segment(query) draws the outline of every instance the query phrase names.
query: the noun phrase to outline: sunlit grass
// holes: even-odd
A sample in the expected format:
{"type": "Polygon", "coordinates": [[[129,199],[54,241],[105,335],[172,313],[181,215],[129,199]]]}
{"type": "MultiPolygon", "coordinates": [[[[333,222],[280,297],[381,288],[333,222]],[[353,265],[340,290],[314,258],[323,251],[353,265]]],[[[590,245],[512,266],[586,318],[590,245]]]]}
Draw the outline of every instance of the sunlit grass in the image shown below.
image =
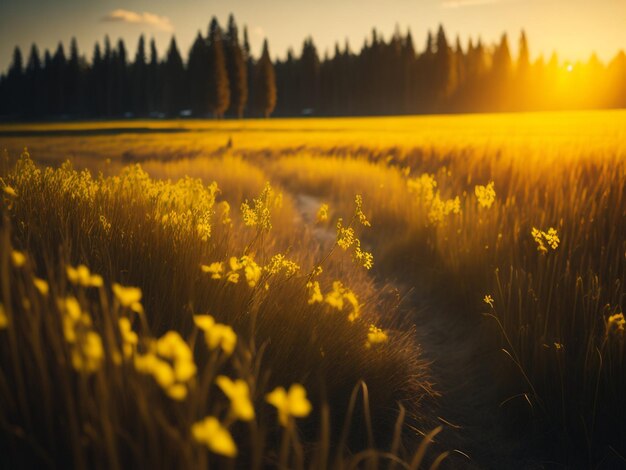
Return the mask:
{"type": "MultiPolygon", "coordinates": [[[[382,290],[388,279],[401,291],[417,290],[423,301],[440,307],[453,332],[468,321],[491,333],[492,353],[486,367],[498,378],[484,387],[497,389],[493,409],[506,411],[514,438],[551,449],[538,455],[565,463],[600,462],[626,455],[624,308],[626,268],[626,111],[501,115],[206,122],[202,121],[20,125],[21,129],[40,130],[130,127],[183,128],[186,133],[0,137],[0,143],[16,155],[26,143],[36,159],[57,165],[69,155],[76,166],[104,172],[101,179],[63,167],[49,174],[45,184],[28,176],[35,168],[3,171],[3,209],[7,217],[2,261],[9,284],[30,299],[35,310],[42,295],[66,300],[72,294],[98,321],[76,327],[88,333],[111,323],[128,342],[119,345],[123,364],[126,350],[151,338],[156,340],[174,329],[192,346],[198,367],[197,383],[167,382],[162,400],[187,393],[192,402],[183,421],[153,424],[160,432],[137,445],[154,445],[174,428],[189,433],[194,422],[200,442],[233,451],[227,440],[208,441],[205,430],[232,424],[221,416],[242,414],[247,405],[243,382],[228,383],[203,404],[196,394],[209,389],[217,375],[246,382],[258,423],[253,439],[266,439],[261,448],[249,448],[254,463],[290,459],[291,464],[328,457],[323,445],[313,444],[319,455],[292,437],[290,421],[266,421],[274,409],[303,426],[304,442],[325,442],[336,451],[347,441],[370,444],[367,431],[353,439],[336,433],[354,400],[353,386],[364,379],[378,434],[394,428],[394,403],[427,400],[432,388],[407,318],[401,318],[382,290]],[[239,338],[227,360],[240,362],[225,372],[216,370],[211,356],[221,342],[226,326],[239,338]],[[313,409],[308,419],[290,413],[290,386],[303,383],[313,409]],[[109,290],[113,283],[141,287],[143,317],[109,290]],[[115,324],[121,306],[141,323],[115,324]],[[87,287],[91,274],[102,275],[103,286],[87,287]],[[214,324],[224,325],[216,340],[205,335],[214,324]],[[65,269],[68,265],[76,269],[73,283],[65,269]],[[139,160],[143,168],[124,166],[139,160]],[[78,265],[90,266],[88,275],[78,265]]],[[[80,364],[97,370],[119,393],[125,380],[109,371],[108,340],[103,334],[104,359],[80,364]]],[[[12,332],[14,311],[27,312],[21,302],[5,300],[0,323],[12,332]]],[[[417,406],[408,413],[427,432],[431,424],[429,407],[417,406]]],[[[42,351],[49,347],[29,328],[19,331],[42,351]]],[[[143,374],[154,380],[134,387],[159,386],[159,366],[143,374]]],[[[106,433],[120,425],[90,415],[106,433]]],[[[235,446],[246,434],[241,422],[233,432],[235,446]]],[[[176,436],[182,450],[191,445],[186,434],[176,436]]],[[[293,410],[307,409],[299,391],[293,410]]],[[[71,378],[60,362],[53,371],[71,378]]],[[[426,351],[435,362],[444,351],[426,351]]],[[[93,341],[86,350],[100,352],[93,341]]]]}

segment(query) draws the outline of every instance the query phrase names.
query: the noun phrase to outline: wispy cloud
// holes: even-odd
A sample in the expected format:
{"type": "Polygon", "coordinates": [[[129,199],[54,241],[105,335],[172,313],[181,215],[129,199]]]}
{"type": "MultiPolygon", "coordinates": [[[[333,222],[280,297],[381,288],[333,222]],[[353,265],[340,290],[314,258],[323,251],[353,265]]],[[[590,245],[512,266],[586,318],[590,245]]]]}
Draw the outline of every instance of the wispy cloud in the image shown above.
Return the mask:
{"type": "Polygon", "coordinates": [[[474,6],[490,4],[501,3],[501,0],[441,0],[441,4],[443,8],[454,8],[474,6]]]}
{"type": "Polygon", "coordinates": [[[137,12],[121,9],[116,9],[104,16],[100,21],[107,22],[117,22],[149,26],[161,31],[172,32],[174,29],[169,18],[164,16],[160,16],[149,12],[137,12]]]}

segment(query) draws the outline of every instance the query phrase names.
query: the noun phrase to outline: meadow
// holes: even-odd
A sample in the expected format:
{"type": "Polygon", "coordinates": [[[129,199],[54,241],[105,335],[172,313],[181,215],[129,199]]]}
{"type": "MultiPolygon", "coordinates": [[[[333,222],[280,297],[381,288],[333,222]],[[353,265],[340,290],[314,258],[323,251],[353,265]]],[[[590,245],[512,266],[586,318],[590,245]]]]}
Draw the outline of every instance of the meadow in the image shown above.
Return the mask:
{"type": "Polygon", "coordinates": [[[361,118],[223,121],[129,121],[0,125],[2,212],[0,251],[0,416],[3,458],[15,465],[117,468],[131,466],[332,468],[540,468],[550,466],[617,468],[626,464],[626,368],[624,307],[626,264],[626,110],[585,112],[361,118]]]}

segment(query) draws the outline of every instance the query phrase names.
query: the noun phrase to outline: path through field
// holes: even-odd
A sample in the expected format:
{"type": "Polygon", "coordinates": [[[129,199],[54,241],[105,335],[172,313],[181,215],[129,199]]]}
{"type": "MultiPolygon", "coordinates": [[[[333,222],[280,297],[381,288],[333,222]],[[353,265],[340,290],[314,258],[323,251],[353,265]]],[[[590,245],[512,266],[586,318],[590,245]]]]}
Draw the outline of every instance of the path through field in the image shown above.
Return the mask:
{"type": "MultiPolygon", "coordinates": [[[[400,292],[406,292],[405,300],[413,317],[421,347],[427,360],[432,363],[431,370],[436,389],[442,395],[435,413],[444,428],[438,439],[443,449],[454,450],[446,463],[452,468],[492,468],[497,469],[534,468],[521,444],[508,437],[504,425],[504,418],[496,386],[497,380],[491,367],[493,354],[504,354],[494,347],[488,336],[495,333],[488,317],[470,318],[451,311],[452,307],[432,298],[430,294],[421,291],[418,285],[405,284],[396,286],[400,292]]],[[[297,194],[294,198],[303,223],[313,227],[317,212],[322,202],[319,198],[306,194],[297,194]]],[[[315,226],[312,233],[320,243],[327,245],[335,240],[334,228],[315,226]]]]}

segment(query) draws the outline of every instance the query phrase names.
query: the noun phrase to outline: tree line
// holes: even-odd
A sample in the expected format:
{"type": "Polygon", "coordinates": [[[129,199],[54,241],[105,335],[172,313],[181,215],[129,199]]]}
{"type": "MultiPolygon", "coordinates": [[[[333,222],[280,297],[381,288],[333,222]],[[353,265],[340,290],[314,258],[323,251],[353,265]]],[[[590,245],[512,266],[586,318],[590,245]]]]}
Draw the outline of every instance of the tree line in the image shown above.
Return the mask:
{"type": "Polygon", "coordinates": [[[164,57],[159,56],[154,40],[147,45],[144,36],[140,37],[134,57],[129,59],[123,39],[112,46],[107,36],[102,47],[96,42],[90,61],[79,53],[77,42],[72,39],[68,56],[61,42],[53,54],[46,50],[42,58],[36,45],[32,45],[26,64],[19,48],[15,48],[12,62],[6,74],[0,75],[0,116],[10,119],[33,119],[55,117],[189,116],[236,117],[282,115],[363,115],[503,111],[626,107],[626,56],[622,50],[606,66],[594,54],[586,63],[562,64],[555,53],[546,61],[542,56],[531,63],[527,38],[521,31],[517,58],[512,58],[507,35],[503,34],[499,43],[489,46],[471,39],[464,48],[458,37],[451,43],[441,25],[435,34],[428,32],[424,50],[417,51],[410,31],[403,35],[398,30],[386,41],[375,29],[357,54],[352,51],[348,43],[321,58],[312,38],[306,39],[298,56],[291,49],[284,60],[271,61],[267,40],[263,43],[262,55],[256,59],[252,56],[246,28],[241,42],[235,18],[231,15],[224,31],[214,17],[210,23],[205,37],[199,32],[184,62],[174,36],[164,57]]]}

